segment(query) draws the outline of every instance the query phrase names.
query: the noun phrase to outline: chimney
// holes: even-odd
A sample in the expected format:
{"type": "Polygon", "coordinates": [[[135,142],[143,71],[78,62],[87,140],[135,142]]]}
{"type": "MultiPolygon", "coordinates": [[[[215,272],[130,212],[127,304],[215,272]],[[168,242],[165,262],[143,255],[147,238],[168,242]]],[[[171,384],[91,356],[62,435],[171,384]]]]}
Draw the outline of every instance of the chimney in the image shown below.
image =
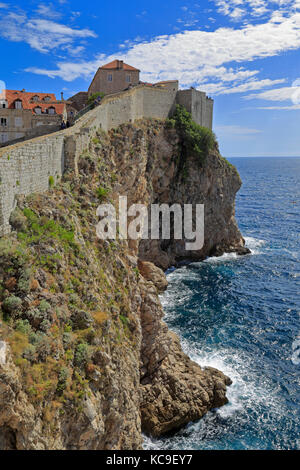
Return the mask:
{"type": "Polygon", "coordinates": [[[65,93],[61,92],[61,101],[64,101],[64,94],[65,93]]]}
{"type": "Polygon", "coordinates": [[[121,60],[120,59],[119,64],[120,69],[123,69],[123,60],[121,60]]]}
{"type": "Polygon", "coordinates": [[[24,88],[20,91],[23,93],[25,93],[25,89],[24,88]]]}

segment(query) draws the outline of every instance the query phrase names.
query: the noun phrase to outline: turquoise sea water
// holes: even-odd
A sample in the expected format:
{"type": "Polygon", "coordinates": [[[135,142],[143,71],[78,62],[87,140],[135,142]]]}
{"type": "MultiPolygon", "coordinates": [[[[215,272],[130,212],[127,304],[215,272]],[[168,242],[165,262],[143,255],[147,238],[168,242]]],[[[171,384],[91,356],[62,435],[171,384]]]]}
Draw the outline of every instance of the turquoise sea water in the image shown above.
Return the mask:
{"type": "Polygon", "coordinates": [[[176,331],[181,338],[184,350],[200,365],[217,367],[231,377],[233,384],[228,389],[229,404],[220,409],[211,411],[199,422],[193,423],[172,436],[156,440],[145,437],[145,449],[300,449],[300,245],[299,241],[300,225],[300,158],[235,158],[230,161],[237,166],[244,184],[237,197],[236,214],[239,226],[253,254],[243,257],[228,253],[220,258],[211,258],[202,263],[194,263],[168,273],[169,288],[161,298],[166,314],[165,319],[170,328],[176,331]]]}

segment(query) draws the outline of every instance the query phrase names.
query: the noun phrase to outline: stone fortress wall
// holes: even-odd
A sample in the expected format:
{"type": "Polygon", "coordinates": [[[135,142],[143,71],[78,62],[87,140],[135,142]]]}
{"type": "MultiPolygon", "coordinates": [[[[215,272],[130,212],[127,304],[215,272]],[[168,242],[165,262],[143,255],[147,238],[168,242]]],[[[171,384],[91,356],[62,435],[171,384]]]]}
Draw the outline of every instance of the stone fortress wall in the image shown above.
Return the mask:
{"type": "Polygon", "coordinates": [[[80,118],[71,128],[5,147],[0,148],[0,237],[10,232],[9,217],[16,204],[16,196],[21,195],[28,195],[32,193],[47,191],[49,187],[50,181],[58,182],[65,170],[72,169],[76,171],[78,158],[88,146],[90,140],[96,133],[99,128],[107,131],[127,122],[132,122],[144,118],[151,118],[166,119],[173,111],[177,103],[184,105],[198,124],[212,128],[213,101],[206,97],[205,93],[193,89],[178,91],[178,82],[174,81],[157,86],[140,85],[126,91],[104,97],[100,105],[80,118]]]}

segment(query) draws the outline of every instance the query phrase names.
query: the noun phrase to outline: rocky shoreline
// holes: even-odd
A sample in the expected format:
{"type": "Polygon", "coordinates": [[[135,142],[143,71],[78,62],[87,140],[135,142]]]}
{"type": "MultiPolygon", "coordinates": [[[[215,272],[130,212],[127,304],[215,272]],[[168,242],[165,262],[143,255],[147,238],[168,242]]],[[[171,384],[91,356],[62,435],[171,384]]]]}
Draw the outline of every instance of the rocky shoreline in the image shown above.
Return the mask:
{"type": "Polygon", "coordinates": [[[46,193],[18,199],[18,206],[10,218],[14,233],[0,240],[0,300],[1,304],[0,337],[0,449],[142,449],[142,432],[156,436],[165,434],[201,417],[209,410],[227,403],[226,388],[232,381],[221,372],[211,368],[201,368],[183,353],[177,335],[169,330],[163,320],[164,313],[159,298],[167,283],[163,270],[186,259],[197,260],[231,251],[241,254],[248,253],[234,217],[234,200],[241,183],[237,171],[221,157],[216,146],[200,166],[194,155],[186,159],[184,171],[180,163],[181,140],[175,129],[167,128],[163,121],[146,120],[132,124],[128,124],[92,139],[89,147],[78,161],[78,177],[71,172],[66,174],[60,184],[46,193]],[[168,242],[157,240],[139,242],[128,240],[102,241],[95,238],[96,210],[99,200],[117,204],[119,195],[127,195],[129,203],[204,203],[206,229],[203,250],[186,253],[184,241],[174,240],[168,242]]]}

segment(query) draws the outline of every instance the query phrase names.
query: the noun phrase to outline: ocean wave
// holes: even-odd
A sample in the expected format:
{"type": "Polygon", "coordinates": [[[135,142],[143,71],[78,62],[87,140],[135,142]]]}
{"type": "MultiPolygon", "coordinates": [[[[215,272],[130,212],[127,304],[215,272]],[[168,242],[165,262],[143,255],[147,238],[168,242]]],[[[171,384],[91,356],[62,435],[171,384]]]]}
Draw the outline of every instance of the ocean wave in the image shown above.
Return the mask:
{"type": "Polygon", "coordinates": [[[244,237],[246,245],[246,247],[250,249],[253,255],[260,254],[262,253],[261,247],[263,247],[266,243],[266,241],[261,239],[257,239],[253,237],[244,237]]]}
{"type": "MultiPolygon", "coordinates": [[[[204,263],[212,263],[212,264],[216,263],[220,263],[229,262],[237,259],[240,257],[236,254],[238,253],[225,253],[221,256],[217,257],[216,256],[208,258],[205,261],[204,259],[204,263]]],[[[194,264],[196,264],[195,262],[194,264]]]]}
{"type": "MultiPolygon", "coordinates": [[[[245,241],[245,246],[250,249],[252,255],[262,254],[261,248],[266,245],[266,241],[261,239],[257,239],[253,237],[244,237],[245,241]]],[[[237,253],[231,252],[229,253],[225,253],[221,256],[217,257],[215,256],[208,258],[203,262],[207,263],[223,263],[230,262],[235,260],[240,259],[240,257],[237,253]]],[[[195,264],[197,263],[192,263],[195,264]]]]}
{"type": "MultiPolygon", "coordinates": [[[[184,352],[201,367],[212,367],[220,370],[231,378],[233,383],[227,390],[228,404],[218,409],[210,411],[200,420],[190,423],[174,435],[157,439],[149,436],[144,436],[144,450],[181,449],[213,449],[216,441],[224,439],[223,448],[230,448],[236,437],[236,433],[242,433],[250,425],[250,421],[258,423],[257,432],[257,438],[262,432],[261,441],[263,441],[263,432],[260,428],[272,427],[278,421],[288,412],[271,383],[253,371],[251,367],[251,358],[240,354],[233,350],[224,348],[217,351],[208,350],[200,351],[195,344],[181,338],[181,342],[184,352]]],[[[244,449],[260,448],[261,443],[248,442],[245,435],[244,449]]]]}
{"type": "Polygon", "coordinates": [[[237,353],[235,350],[227,349],[199,351],[195,345],[181,337],[181,342],[184,352],[195,362],[202,367],[212,367],[222,371],[226,375],[230,377],[233,383],[227,390],[227,395],[229,402],[227,405],[217,410],[217,414],[224,418],[227,418],[243,411],[243,416],[246,409],[259,409],[260,406],[265,407],[267,402],[270,410],[278,412],[279,406],[279,399],[272,388],[272,384],[263,379],[254,372],[251,366],[252,359],[245,354],[237,353]]]}

